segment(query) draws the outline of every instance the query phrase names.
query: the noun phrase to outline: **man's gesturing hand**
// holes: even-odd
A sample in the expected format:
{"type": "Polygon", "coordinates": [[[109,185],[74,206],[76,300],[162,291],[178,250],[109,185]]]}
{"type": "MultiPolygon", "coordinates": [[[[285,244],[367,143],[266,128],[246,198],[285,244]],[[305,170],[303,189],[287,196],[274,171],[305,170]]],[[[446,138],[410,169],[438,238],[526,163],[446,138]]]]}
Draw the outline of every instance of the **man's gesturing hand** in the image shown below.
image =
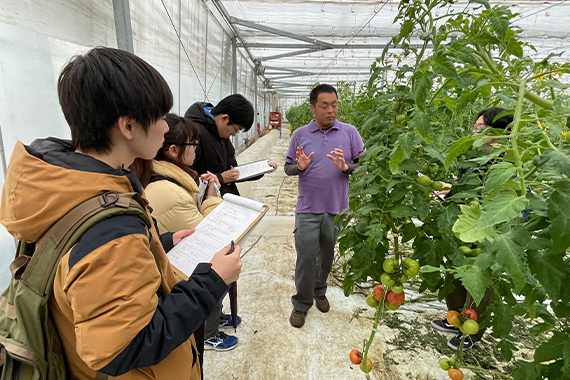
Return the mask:
{"type": "Polygon", "coordinates": [[[334,150],[330,152],[327,156],[340,170],[345,171],[348,169],[348,165],[346,163],[344,159],[343,151],[339,148],[335,148],[334,150]],[[335,156],[332,155],[334,154],[335,156]]]}
{"type": "Polygon", "coordinates": [[[314,154],[314,152],[311,152],[308,157],[304,152],[302,146],[299,147],[297,147],[296,154],[296,160],[298,168],[302,171],[303,170],[309,165],[314,154]]]}

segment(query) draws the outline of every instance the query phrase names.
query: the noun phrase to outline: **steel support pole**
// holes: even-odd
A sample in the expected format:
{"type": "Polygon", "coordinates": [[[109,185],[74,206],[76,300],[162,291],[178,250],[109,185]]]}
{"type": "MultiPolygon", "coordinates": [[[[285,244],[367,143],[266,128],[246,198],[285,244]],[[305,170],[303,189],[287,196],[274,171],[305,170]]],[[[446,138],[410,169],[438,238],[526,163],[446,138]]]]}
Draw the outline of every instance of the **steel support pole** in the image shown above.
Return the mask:
{"type": "Polygon", "coordinates": [[[117,41],[117,45],[119,49],[128,51],[134,53],[130,13],[129,0],[113,0],[114,17],[117,41]]]}
{"type": "Polygon", "coordinates": [[[238,92],[237,87],[237,39],[235,35],[232,39],[232,93],[235,94],[238,92]]]}

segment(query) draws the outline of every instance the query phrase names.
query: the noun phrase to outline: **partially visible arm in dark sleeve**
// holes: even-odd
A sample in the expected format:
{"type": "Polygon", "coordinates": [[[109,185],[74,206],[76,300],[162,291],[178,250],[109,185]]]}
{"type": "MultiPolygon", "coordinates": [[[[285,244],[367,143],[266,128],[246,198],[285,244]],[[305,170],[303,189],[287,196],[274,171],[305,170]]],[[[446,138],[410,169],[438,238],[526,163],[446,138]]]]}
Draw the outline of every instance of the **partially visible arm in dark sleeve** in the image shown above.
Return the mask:
{"type": "MultiPolygon", "coordinates": [[[[160,240],[165,252],[169,252],[174,246],[173,239],[173,233],[169,232],[160,235],[160,240]]],[[[158,232],[158,227],[157,230],[158,232]]]]}
{"type": "Polygon", "coordinates": [[[356,158],[353,162],[348,164],[348,169],[345,171],[343,171],[344,174],[348,174],[349,175],[353,173],[360,165],[359,166],[358,158],[356,158]]]}
{"type": "Polygon", "coordinates": [[[181,281],[172,288],[171,292],[160,296],[155,313],[147,326],[141,330],[126,348],[107,365],[99,371],[110,376],[119,376],[135,368],[149,367],[155,365],[166,357],[175,349],[192,335],[210,314],[213,308],[223,297],[229,288],[218,274],[211,268],[211,263],[200,263],[187,281],[181,281]]]}
{"type": "Polygon", "coordinates": [[[285,163],[284,166],[284,170],[287,175],[291,176],[298,175],[304,171],[299,170],[299,169],[296,163],[285,163]]]}

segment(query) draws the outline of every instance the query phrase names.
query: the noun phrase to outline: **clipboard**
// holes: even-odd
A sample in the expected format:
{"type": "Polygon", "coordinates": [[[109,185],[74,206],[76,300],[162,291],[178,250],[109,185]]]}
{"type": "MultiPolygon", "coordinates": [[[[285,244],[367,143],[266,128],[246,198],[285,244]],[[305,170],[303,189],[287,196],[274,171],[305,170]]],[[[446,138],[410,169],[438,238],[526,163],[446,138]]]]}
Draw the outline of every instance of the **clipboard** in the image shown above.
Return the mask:
{"type": "Polygon", "coordinates": [[[239,177],[235,182],[243,181],[248,179],[254,177],[275,171],[273,167],[269,165],[270,159],[265,159],[233,167],[233,169],[237,169],[240,173],[239,177]]]}
{"type": "Polygon", "coordinates": [[[186,237],[167,253],[167,255],[177,274],[186,279],[190,276],[198,264],[202,262],[209,262],[214,255],[233,240],[237,244],[245,242],[250,233],[259,223],[269,209],[268,205],[229,193],[224,195],[224,200],[196,226],[196,231],[191,235],[186,237]]]}

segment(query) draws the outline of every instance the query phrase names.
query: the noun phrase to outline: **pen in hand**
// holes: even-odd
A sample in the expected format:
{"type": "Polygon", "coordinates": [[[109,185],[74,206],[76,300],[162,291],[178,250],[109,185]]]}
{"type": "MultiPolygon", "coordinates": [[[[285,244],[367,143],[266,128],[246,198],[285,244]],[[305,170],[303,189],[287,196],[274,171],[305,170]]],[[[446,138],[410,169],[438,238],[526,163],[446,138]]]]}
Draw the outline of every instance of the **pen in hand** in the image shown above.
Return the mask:
{"type": "Polygon", "coordinates": [[[234,246],[235,244],[233,240],[232,240],[230,245],[230,249],[228,253],[229,254],[233,253],[234,251],[234,246]]]}
{"type": "MultiPolygon", "coordinates": [[[[220,190],[220,189],[215,181],[213,182],[214,188],[215,190],[218,195],[221,195],[220,190]]],[[[212,174],[211,172],[207,171],[208,174],[212,174]]]]}

